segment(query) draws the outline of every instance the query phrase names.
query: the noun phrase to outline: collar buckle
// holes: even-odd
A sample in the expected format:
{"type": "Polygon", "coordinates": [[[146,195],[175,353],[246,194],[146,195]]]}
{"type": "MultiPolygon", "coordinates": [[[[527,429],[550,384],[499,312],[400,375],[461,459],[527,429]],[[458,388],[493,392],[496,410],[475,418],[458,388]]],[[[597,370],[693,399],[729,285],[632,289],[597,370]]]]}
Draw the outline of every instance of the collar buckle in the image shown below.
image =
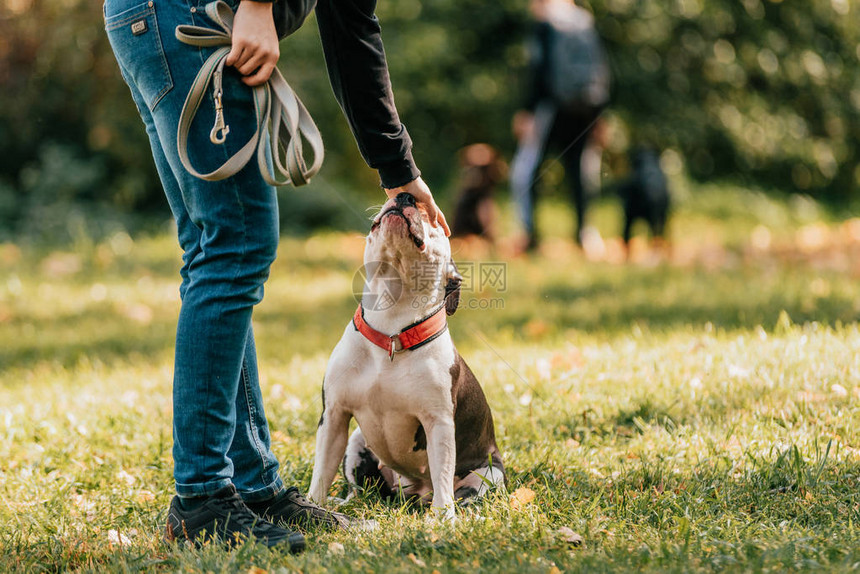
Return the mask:
{"type": "Polygon", "coordinates": [[[396,345],[399,340],[400,333],[389,336],[390,345],[389,352],[389,357],[391,362],[393,362],[394,356],[397,354],[403,353],[406,349],[402,347],[402,342],[401,344],[401,348],[397,349],[396,345]]]}

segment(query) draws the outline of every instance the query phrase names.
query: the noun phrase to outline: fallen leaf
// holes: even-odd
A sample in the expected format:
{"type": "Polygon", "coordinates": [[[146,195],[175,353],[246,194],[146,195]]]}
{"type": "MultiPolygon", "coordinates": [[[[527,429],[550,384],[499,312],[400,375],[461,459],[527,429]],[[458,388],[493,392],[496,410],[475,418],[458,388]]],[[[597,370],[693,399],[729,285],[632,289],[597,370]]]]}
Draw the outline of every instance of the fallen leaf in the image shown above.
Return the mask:
{"type": "Polygon", "coordinates": [[[520,487],[513,492],[510,496],[510,503],[512,508],[519,510],[533,501],[535,497],[535,492],[527,487],[520,487]]]}
{"type": "Polygon", "coordinates": [[[426,563],[422,560],[421,559],[416,557],[413,553],[411,553],[407,555],[408,560],[409,559],[415,564],[420,567],[426,567],[426,563]]]}
{"type": "Polygon", "coordinates": [[[331,542],[328,546],[329,552],[333,554],[344,554],[344,547],[342,543],[336,542],[331,542]]]}
{"type": "Polygon", "coordinates": [[[141,490],[137,495],[137,500],[139,503],[152,502],[155,498],[155,494],[148,490],[141,490]]]}
{"type": "Polygon", "coordinates": [[[548,324],[544,321],[539,319],[533,319],[524,325],[524,330],[530,338],[539,338],[543,336],[548,332],[549,328],[548,324]]]}
{"type": "Polygon", "coordinates": [[[247,574],[268,574],[268,571],[259,567],[253,566],[248,569],[247,574]]]}
{"type": "Polygon", "coordinates": [[[566,352],[559,352],[554,354],[551,359],[551,365],[553,369],[567,371],[578,369],[584,366],[585,362],[579,349],[574,347],[566,352]]]}
{"type": "Polygon", "coordinates": [[[557,531],[564,541],[573,545],[577,547],[583,545],[583,540],[582,536],[574,531],[568,527],[561,527],[557,531]]]}
{"type": "Polygon", "coordinates": [[[116,544],[121,546],[130,544],[130,541],[127,536],[121,533],[114,529],[109,530],[107,535],[109,543],[112,545],[116,544]]]}
{"type": "Polygon", "coordinates": [[[124,482],[128,486],[132,486],[136,480],[135,477],[124,470],[120,470],[116,476],[117,480],[124,482]]]}

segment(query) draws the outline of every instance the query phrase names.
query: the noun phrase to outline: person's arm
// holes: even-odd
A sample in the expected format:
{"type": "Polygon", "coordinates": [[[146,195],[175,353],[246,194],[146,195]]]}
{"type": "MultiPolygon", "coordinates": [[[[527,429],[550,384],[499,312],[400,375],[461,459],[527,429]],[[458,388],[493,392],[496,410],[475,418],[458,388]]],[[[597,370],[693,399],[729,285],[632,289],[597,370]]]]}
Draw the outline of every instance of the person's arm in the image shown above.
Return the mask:
{"type": "Polygon", "coordinates": [[[432,223],[441,225],[448,231],[444,216],[436,205],[429,189],[420,177],[420,173],[412,157],[412,142],[399,117],[395,106],[379,22],[375,15],[376,0],[318,0],[316,14],[330,80],[335,95],[348,121],[362,156],[370,167],[378,170],[383,188],[391,198],[400,192],[412,193],[418,202],[425,204],[432,223]]]}
{"type": "Polygon", "coordinates": [[[326,62],[333,91],[349,123],[361,154],[370,167],[378,170],[384,188],[396,188],[416,179],[420,174],[412,158],[410,137],[400,120],[395,105],[378,20],[374,13],[376,0],[318,0],[316,14],[326,62]]]}

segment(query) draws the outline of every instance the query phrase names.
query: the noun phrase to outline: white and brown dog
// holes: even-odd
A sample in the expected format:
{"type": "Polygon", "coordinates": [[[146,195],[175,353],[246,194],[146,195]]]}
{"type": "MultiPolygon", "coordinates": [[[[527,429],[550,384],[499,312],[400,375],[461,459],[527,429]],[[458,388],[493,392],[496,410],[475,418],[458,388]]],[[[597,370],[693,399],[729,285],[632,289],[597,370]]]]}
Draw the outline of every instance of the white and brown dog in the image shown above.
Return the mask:
{"type": "Polygon", "coordinates": [[[459,303],[460,277],[452,261],[449,242],[441,227],[430,226],[426,213],[410,194],[402,193],[384,204],[367,237],[364,257],[367,273],[361,303],[330,358],[323,384],[323,411],[318,427],[314,468],[309,494],[317,503],[324,503],[341,459],[344,475],[353,491],[375,486],[385,496],[402,496],[428,502],[432,496],[432,509],[453,520],[455,503],[472,501],[491,487],[505,482],[504,466],[496,443],[492,415],[480,384],[455,348],[447,328],[447,315],[453,314],[459,303]],[[348,438],[348,425],[354,416],[359,426],[348,438]]]}

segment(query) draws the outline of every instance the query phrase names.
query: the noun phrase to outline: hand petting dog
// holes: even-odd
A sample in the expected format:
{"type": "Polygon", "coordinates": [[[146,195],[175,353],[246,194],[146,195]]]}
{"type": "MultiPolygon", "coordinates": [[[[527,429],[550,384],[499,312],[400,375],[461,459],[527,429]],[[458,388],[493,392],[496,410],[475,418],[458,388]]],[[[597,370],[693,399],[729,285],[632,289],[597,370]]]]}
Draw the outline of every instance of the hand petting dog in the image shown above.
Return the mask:
{"type": "Polygon", "coordinates": [[[445,233],[446,237],[451,235],[451,231],[443,213],[438,207],[429,188],[420,176],[419,177],[401,187],[390,189],[385,189],[386,195],[392,200],[401,193],[407,193],[413,196],[418,204],[423,206],[427,211],[429,222],[434,227],[441,226],[445,233]]]}

